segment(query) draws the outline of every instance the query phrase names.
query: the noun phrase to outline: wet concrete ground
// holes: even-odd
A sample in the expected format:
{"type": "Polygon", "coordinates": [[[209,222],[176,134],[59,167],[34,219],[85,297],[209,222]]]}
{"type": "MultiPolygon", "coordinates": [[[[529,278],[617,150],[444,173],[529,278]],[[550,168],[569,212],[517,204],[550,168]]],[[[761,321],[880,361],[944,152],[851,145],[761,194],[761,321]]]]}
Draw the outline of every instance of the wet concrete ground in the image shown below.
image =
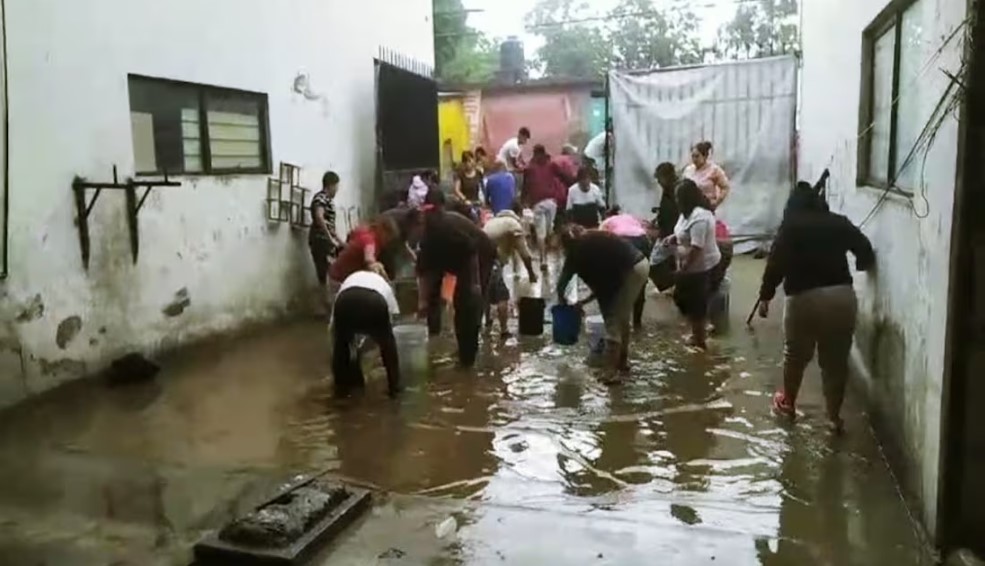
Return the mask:
{"type": "Polygon", "coordinates": [[[634,376],[620,387],[603,386],[585,362],[586,346],[559,348],[547,338],[488,342],[476,372],[456,369],[449,340],[432,343],[433,374],[396,403],[386,398],[384,376],[375,369],[364,397],[336,402],[329,386],[327,335],[323,323],[308,321],[259,330],[247,336],[203,345],[162,360],[164,369],[153,383],[110,389],[95,381],[73,384],[0,415],[0,565],[188,565],[194,540],[268,494],[293,474],[330,468],[336,475],[379,490],[374,509],[312,563],[317,564],[619,564],[910,565],[932,562],[907,515],[855,396],[846,407],[847,436],[834,439],[827,431],[815,368],[810,371],[797,425],[785,426],[769,416],[769,397],[779,381],[780,343],[779,316],[747,332],[743,323],[755,294],[762,263],[740,258],[733,269],[732,328],[706,354],[686,351],[680,338],[683,331],[668,298],[650,296],[645,331],[635,339],[633,354],[634,376]],[[456,531],[439,539],[435,528],[451,518],[456,531]]]}

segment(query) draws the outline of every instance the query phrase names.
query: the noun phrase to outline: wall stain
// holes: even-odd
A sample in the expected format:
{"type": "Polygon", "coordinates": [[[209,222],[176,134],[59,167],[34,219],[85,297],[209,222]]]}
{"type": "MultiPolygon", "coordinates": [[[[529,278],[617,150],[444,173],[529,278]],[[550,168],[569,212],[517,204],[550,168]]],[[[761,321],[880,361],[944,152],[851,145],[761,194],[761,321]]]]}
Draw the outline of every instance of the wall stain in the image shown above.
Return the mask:
{"type": "Polygon", "coordinates": [[[26,304],[24,306],[21,312],[16,318],[17,322],[24,323],[33,321],[41,318],[44,314],[45,308],[41,295],[37,294],[26,304]]]}
{"type": "Polygon", "coordinates": [[[187,288],[183,288],[176,292],[171,304],[170,303],[162,309],[163,314],[169,317],[176,317],[181,315],[191,304],[189,293],[187,288]]]}
{"type": "Polygon", "coordinates": [[[61,359],[52,361],[42,358],[38,360],[40,367],[40,372],[44,375],[48,376],[61,373],[65,373],[73,375],[80,376],[85,374],[86,367],[84,362],[78,360],[68,359],[61,359]]]}
{"type": "Polygon", "coordinates": [[[78,334],[81,330],[83,324],[82,319],[78,316],[71,316],[61,321],[56,332],[56,342],[59,348],[65,350],[67,346],[78,334]]]}

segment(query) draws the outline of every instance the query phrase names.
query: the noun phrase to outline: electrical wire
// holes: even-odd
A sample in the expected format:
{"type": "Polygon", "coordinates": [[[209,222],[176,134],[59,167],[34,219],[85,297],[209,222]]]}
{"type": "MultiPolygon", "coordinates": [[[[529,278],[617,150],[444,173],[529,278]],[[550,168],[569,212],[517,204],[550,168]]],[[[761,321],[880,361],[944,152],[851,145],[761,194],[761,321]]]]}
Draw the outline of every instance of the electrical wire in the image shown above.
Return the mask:
{"type": "MultiPolygon", "coordinates": [[[[926,60],[918,72],[907,84],[907,88],[914,86],[923,78],[948,46],[971,21],[971,15],[957,25],[941,44],[926,60]]],[[[861,228],[872,218],[893,191],[893,189],[899,189],[895,185],[899,175],[898,172],[884,189],[878,200],[859,226],[861,228]]],[[[873,118],[869,124],[864,128],[852,139],[857,142],[870,133],[876,125],[877,120],[873,118]]],[[[901,86],[897,95],[890,103],[890,109],[897,109],[904,90],[901,86]]],[[[831,153],[826,169],[832,166],[837,156],[837,149],[831,153]]],[[[905,165],[897,169],[901,172],[905,169],[905,165]]],[[[839,141],[834,145],[839,146],[843,141],[839,141]]],[[[916,146],[908,153],[913,154],[916,146]]],[[[928,205],[928,215],[929,213],[929,200],[928,205]]],[[[939,101],[938,110],[941,103],[939,101]]],[[[927,200],[924,194],[923,198],[927,200]]]]}

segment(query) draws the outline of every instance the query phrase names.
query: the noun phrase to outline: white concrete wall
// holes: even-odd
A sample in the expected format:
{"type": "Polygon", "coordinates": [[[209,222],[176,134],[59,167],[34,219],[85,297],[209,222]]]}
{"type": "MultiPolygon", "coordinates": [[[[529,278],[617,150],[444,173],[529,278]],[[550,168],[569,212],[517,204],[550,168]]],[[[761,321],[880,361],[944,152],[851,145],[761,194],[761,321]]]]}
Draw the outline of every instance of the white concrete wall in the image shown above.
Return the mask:
{"type": "MultiPolygon", "coordinates": [[[[891,196],[864,229],[878,252],[878,265],[875,273],[857,275],[856,285],[860,298],[860,326],[856,338],[855,362],[883,424],[902,453],[904,483],[918,502],[928,532],[935,533],[940,447],[940,434],[952,210],[957,162],[957,118],[953,116],[945,122],[927,159],[925,181],[926,199],[891,196]]],[[[858,118],[861,74],[862,32],[886,5],[887,0],[804,0],[804,9],[800,177],[814,180],[826,166],[831,166],[831,206],[859,224],[883,193],[870,187],[856,187],[858,118]]],[[[948,81],[940,69],[958,71],[963,37],[957,38],[920,81],[922,104],[935,105],[948,81]]],[[[967,0],[930,0],[934,17],[925,22],[935,47],[965,18],[967,0]]]]}
{"type": "Polygon", "coordinates": [[[315,284],[304,232],[265,222],[266,175],[185,177],[182,187],[154,190],[140,215],[140,260],[132,265],[122,193],[103,192],[91,218],[92,259],[88,273],[82,268],[71,187],[74,175],[108,181],[114,163],[123,178],[134,173],[127,76],[131,73],[268,93],[273,169],[283,160],[303,166],[303,184],[316,189],[326,168],[338,171],[343,180],[338,207],[368,202],[373,191],[375,130],[374,59],[382,45],[432,65],[433,61],[431,0],[365,0],[356,4],[341,0],[7,0],[10,131],[10,277],[0,283],[0,406],[101,368],[114,357],[129,351],[152,352],[282,314],[315,284]],[[55,343],[59,323],[75,315],[82,320],[81,332],[62,349],[55,343]],[[161,312],[180,289],[187,289],[192,304],[181,316],[167,317],[161,312]],[[324,101],[312,101],[292,91],[295,75],[307,71],[313,90],[326,96],[324,101]]]}

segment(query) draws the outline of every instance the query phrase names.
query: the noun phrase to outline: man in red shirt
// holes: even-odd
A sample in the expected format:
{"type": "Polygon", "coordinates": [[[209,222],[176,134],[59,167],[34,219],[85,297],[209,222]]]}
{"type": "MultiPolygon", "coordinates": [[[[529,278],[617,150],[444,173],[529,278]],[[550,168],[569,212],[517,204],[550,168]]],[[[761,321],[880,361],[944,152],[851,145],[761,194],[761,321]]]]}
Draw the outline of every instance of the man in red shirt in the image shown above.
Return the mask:
{"type": "Polygon", "coordinates": [[[537,144],[533,150],[533,156],[524,173],[524,180],[521,196],[522,203],[533,210],[535,218],[535,232],[541,263],[541,270],[546,271],[548,267],[547,262],[547,237],[553,231],[555,218],[557,213],[557,198],[561,184],[558,173],[558,167],[551,159],[544,146],[537,144]]]}
{"type": "Polygon", "coordinates": [[[331,280],[337,287],[351,275],[357,271],[368,270],[387,278],[386,270],[378,258],[378,254],[396,237],[398,230],[391,217],[381,215],[370,226],[362,225],[353,230],[344,248],[330,268],[329,275],[331,280]]]}
{"type": "Polygon", "coordinates": [[[554,229],[556,233],[565,222],[565,215],[563,211],[566,207],[568,194],[568,188],[577,183],[577,175],[579,167],[579,161],[577,155],[577,148],[570,144],[565,144],[562,149],[561,155],[552,158],[552,162],[555,168],[555,173],[559,180],[555,200],[558,207],[558,211],[555,218],[554,229]]]}

